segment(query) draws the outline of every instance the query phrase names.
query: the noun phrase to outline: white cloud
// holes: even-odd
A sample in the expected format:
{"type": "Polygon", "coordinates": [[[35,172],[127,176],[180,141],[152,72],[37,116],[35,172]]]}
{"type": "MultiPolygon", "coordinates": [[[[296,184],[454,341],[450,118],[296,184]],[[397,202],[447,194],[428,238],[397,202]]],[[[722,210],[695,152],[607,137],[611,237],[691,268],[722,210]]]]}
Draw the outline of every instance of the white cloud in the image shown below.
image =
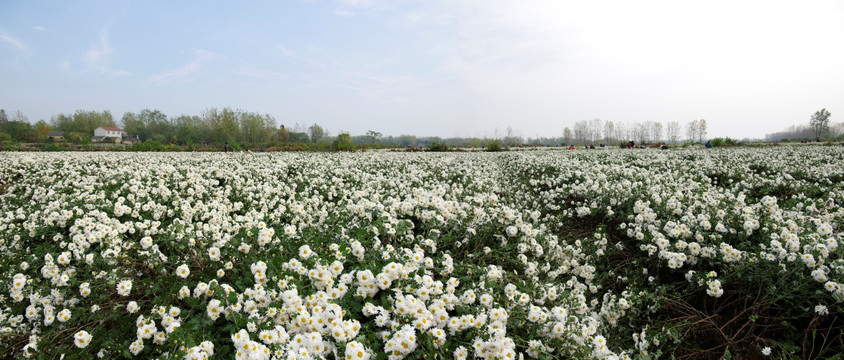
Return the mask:
{"type": "Polygon", "coordinates": [[[334,8],[334,13],[340,16],[345,17],[353,17],[356,15],[355,14],[349,11],[338,8],[336,8],[335,10],[334,8]]]}
{"type": "Polygon", "coordinates": [[[201,70],[205,62],[218,56],[209,51],[198,49],[194,49],[194,60],[181,67],[155,75],[150,78],[150,82],[159,85],[168,83],[174,81],[185,79],[190,79],[201,70]]]}
{"type": "Polygon", "coordinates": [[[113,50],[109,44],[108,39],[108,29],[103,29],[100,33],[99,44],[94,45],[92,48],[85,53],[83,60],[87,65],[101,72],[117,75],[128,75],[130,72],[123,70],[119,70],[111,68],[107,56],[113,52],[113,50]]]}
{"type": "Polygon", "coordinates": [[[30,50],[27,44],[3,31],[5,30],[0,29],[0,42],[6,43],[10,45],[25,55],[30,55],[30,50]]]}
{"type": "Polygon", "coordinates": [[[33,27],[33,29],[41,32],[45,32],[48,30],[43,26],[37,25],[33,27]]]}

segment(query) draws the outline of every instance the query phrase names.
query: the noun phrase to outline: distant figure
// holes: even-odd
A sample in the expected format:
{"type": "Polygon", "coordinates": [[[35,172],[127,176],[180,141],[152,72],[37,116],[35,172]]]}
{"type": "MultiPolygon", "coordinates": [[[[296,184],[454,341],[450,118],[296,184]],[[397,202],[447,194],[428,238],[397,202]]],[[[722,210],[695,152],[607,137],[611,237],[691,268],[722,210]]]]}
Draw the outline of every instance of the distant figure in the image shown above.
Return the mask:
{"type": "Polygon", "coordinates": [[[589,147],[589,149],[595,149],[594,145],[592,144],[590,144],[589,147]]]}
{"type": "Polygon", "coordinates": [[[575,148],[573,144],[569,146],[569,150],[574,150],[575,148]]]}
{"type": "Polygon", "coordinates": [[[605,146],[605,144],[601,143],[599,146],[602,148],[606,147],[605,146]]]}
{"type": "Polygon", "coordinates": [[[259,147],[259,152],[262,153],[264,152],[264,150],[262,146],[260,149],[259,147]]]}
{"type": "Polygon", "coordinates": [[[669,148],[669,146],[667,145],[663,145],[662,144],[661,149],[666,150],[670,149],[669,148]]]}
{"type": "Polygon", "coordinates": [[[708,140],[705,145],[706,148],[711,148],[712,146],[711,141],[708,140]]]}
{"type": "Polygon", "coordinates": [[[225,142],[224,147],[224,152],[228,152],[229,148],[228,144],[229,143],[225,142]]]}
{"type": "Polygon", "coordinates": [[[634,145],[634,142],[633,141],[629,141],[627,144],[627,148],[630,149],[632,149],[634,145]]]}

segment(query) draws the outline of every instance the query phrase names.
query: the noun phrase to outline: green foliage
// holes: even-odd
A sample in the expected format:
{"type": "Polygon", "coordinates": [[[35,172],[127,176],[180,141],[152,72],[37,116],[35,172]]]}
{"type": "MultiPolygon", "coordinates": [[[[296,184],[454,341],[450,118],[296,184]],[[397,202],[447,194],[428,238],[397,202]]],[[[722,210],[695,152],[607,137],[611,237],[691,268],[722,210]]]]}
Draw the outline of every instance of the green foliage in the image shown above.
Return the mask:
{"type": "Polygon", "coordinates": [[[93,111],[78,110],[73,115],[60,114],[51,119],[51,126],[54,131],[62,131],[66,133],[74,132],[84,134],[90,138],[97,127],[110,126],[116,126],[112,114],[107,110],[101,112],[93,111]]]}
{"type": "Polygon", "coordinates": [[[57,151],[71,151],[72,149],[65,144],[61,143],[47,143],[42,149],[42,151],[54,152],[57,151]]]}
{"type": "Polygon", "coordinates": [[[486,144],[486,151],[492,152],[496,152],[503,151],[505,150],[500,141],[498,140],[492,140],[486,144]]]}
{"type": "Polygon", "coordinates": [[[20,142],[33,141],[37,138],[37,134],[35,130],[32,125],[26,122],[13,121],[9,121],[0,126],[0,132],[4,133],[10,136],[11,140],[16,142],[20,142]]]}
{"type": "Polygon", "coordinates": [[[814,132],[816,141],[820,141],[820,138],[829,132],[829,119],[831,115],[829,111],[825,109],[822,109],[813,114],[810,120],[810,126],[814,132]]]}
{"type": "Polygon", "coordinates": [[[307,133],[297,132],[290,132],[289,134],[290,142],[293,143],[306,143],[310,142],[310,139],[307,133]]]}
{"type": "Polygon", "coordinates": [[[136,143],[132,145],[132,150],[142,152],[156,152],[165,151],[165,147],[159,142],[152,140],[136,143]]]}
{"type": "Polygon", "coordinates": [[[351,136],[347,133],[340,133],[336,138],[333,143],[334,149],[338,151],[354,151],[355,147],[351,140],[351,136]]]}
{"type": "Polygon", "coordinates": [[[443,142],[432,142],[429,147],[428,150],[434,152],[442,152],[449,151],[449,147],[443,142]]]}
{"type": "Polygon", "coordinates": [[[714,147],[721,147],[724,143],[724,139],[719,137],[720,138],[715,138],[711,140],[711,145],[714,147]]]}

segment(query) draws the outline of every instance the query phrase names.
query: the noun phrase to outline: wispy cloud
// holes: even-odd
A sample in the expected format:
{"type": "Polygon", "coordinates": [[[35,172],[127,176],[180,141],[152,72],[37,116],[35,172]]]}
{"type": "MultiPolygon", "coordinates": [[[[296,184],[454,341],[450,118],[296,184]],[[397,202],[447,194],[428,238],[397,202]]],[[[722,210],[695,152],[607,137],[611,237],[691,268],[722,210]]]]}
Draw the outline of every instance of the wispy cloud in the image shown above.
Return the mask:
{"type": "Polygon", "coordinates": [[[343,17],[353,17],[356,15],[355,14],[349,11],[338,8],[334,9],[334,11],[335,14],[343,17]]]}
{"type": "Polygon", "coordinates": [[[41,32],[45,32],[48,30],[43,26],[37,25],[33,27],[33,29],[41,32]]]}
{"type": "Polygon", "coordinates": [[[150,78],[150,82],[159,85],[168,83],[174,81],[185,79],[190,79],[202,69],[204,63],[218,56],[209,51],[199,49],[195,49],[194,52],[195,57],[194,60],[181,67],[155,75],[150,78]]]}
{"type": "Polygon", "coordinates": [[[0,29],[0,42],[6,43],[10,45],[25,55],[29,55],[30,51],[29,46],[20,40],[8,34],[4,30],[0,29]]]}
{"type": "Polygon", "coordinates": [[[259,69],[247,66],[241,66],[236,69],[233,72],[240,75],[259,79],[268,80],[279,80],[284,79],[288,76],[282,73],[259,69]]]}
{"type": "Polygon", "coordinates": [[[109,44],[108,39],[108,29],[103,29],[100,33],[99,44],[95,45],[85,53],[83,60],[87,65],[101,72],[117,75],[128,75],[129,71],[112,69],[109,65],[107,56],[114,51],[109,44]]]}

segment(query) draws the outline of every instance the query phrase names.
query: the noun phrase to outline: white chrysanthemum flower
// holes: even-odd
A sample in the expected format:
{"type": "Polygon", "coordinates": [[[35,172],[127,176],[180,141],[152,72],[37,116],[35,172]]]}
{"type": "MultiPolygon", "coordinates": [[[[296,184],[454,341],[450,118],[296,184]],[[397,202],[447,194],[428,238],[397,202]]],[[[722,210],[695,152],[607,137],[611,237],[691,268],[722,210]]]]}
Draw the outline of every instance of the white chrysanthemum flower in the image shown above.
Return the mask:
{"type": "Polygon", "coordinates": [[[130,293],[132,289],[133,285],[131,280],[121,280],[117,285],[117,291],[119,295],[124,296],[128,296],[130,293]]]}
{"type": "Polygon", "coordinates": [[[190,274],[190,270],[187,264],[183,264],[176,268],[176,275],[181,278],[187,278],[190,274]]]}
{"type": "Polygon", "coordinates": [[[92,335],[90,335],[87,331],[81,330],[74,335],[74,344],[79,348],[83,348],[87,347],[90,343],[92,339],[92,335]]]}

